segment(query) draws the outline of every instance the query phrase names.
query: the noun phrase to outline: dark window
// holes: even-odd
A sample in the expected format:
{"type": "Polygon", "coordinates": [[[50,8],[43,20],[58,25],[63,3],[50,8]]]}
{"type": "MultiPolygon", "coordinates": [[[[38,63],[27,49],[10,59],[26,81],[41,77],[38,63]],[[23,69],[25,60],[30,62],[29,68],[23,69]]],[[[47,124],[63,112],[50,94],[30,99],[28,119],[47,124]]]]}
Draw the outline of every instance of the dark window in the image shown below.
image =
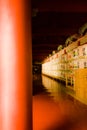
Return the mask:
{"type": "Polygon", "coordinates": [[[84,62],[84,68],[87,68],[87,62],[84,62]]]}
{"type": "Polygon", "coordinates": [[[83,51],[83,55],[86,55],[86,51],[84,47],[82,50],[83,51]]]}
{"type": "Polygon", "coordinates": [[[75,57],[75,51],[73,51],[73,57],[75,57]]]}

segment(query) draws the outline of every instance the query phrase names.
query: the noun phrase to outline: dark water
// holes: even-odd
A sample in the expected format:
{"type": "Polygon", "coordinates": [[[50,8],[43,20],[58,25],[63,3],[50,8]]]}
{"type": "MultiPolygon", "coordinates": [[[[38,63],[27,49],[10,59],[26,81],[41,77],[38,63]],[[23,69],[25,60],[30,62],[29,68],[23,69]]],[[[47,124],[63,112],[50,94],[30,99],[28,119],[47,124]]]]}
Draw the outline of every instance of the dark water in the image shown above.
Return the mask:
{"type": "Polygon", "coordinates": [[[33,75],[33,95],[36,95],[42,93],[47,93],[47,91],[45,87],[43,86],[42,81],[42,77],[39,73],[38,75],[33,75]]]}

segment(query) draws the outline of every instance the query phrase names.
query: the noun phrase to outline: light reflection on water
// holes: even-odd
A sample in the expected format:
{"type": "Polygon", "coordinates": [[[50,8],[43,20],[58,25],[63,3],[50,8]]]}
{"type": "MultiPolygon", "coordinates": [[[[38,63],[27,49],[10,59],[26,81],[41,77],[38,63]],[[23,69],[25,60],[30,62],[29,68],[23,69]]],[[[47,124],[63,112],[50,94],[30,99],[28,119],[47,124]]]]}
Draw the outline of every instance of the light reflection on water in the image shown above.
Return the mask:
{"type": "Polygon", "coordinates": [[[63,90],[65,86],[65,85],[57,81],[55,81],[55,80],[50,78],[43,75],[42,76],[42,83],[43,85],[47,90],[50,94],[50,96],[51,96],[56,100],[58,100],[64,96],[64,94],[63,90]]]}
{"type": "Polygon", "coordinates": [[[64,84],[57,81],[46,76],[42,75],[42,82],[43,86],[47,89],[48,92],[50,92],[50,95],[54,97],[55,100],[58,100],[60,96],[61,98],[65,97],[63,96],[67,94],[70,95],[81,102],[87,105],[87,84],[86,86],[87,82],[87,81],[85,82],[81,82],[77,83],[79,84],[76,88],[75,86],[75,90],[72,89],[68,87],[67,89],[66,86],[64,84]]]}
{"type": "Polygon", "coordinates": [[[65,85],[59,82],[47,77],[43,75],[39,75],[36,77],[34,77],[33,84],[33,89],[34,93],[33,100],[33,130],[86,130],[87,126],[87,106],[79,102],[72,97],[67,94],[66,90],[69,92],[67,93],[72,93],[72,91],[66,88],[65,85]]]}
{"type": "Polygon", "coordinates": [[[49,96],[54,97],[52,98],[56,101],[59,101],[60,99],[63,100],[66,98],[67,100],[67,96],[70,100],[74,100],[75,99],[71,96],[69,95],[75,95],[75,93],[72,89],[66,88],[66,87],[64,83],[53,79],[46,76],[42,75],[42,83],[46,90],[46,91],[50,93],[49,96]]]}

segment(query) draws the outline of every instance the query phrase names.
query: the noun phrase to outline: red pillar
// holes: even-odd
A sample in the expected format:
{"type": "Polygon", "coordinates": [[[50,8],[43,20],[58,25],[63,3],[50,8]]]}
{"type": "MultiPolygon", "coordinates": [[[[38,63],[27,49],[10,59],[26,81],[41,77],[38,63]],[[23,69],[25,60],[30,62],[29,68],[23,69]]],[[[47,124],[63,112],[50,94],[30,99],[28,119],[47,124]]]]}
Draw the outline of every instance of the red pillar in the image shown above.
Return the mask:
{"type": "MultiPolygon", "coordinates": [[[[26,79],[26,56],[25,33],[25,29],[24,10],[24,4],[22,0],[0,0],[0,78],[0,103],[0,130],[25,130],[26,128],[27,111],[26,106],[27,108],[26,91],[27,90],[26,87],[27,86],[26,79]]],[[[32,44],[31,43],[31,39],[27,40],[32,44]]],[[[30,81],[30,86],[28,87],[31,87],[31,78],[30,81]]],[[[30,61],[31,59],[31,52],[30,54],[30,61]]],[[[31,64],[30,67],[28,66],[31,71],[31,64]]],[[[31,76],[31,72],[30,70],[30,75],[28,76],[31,76]]],[[[31,45],[30,46],[29,44],[29,46],[31,50],[31,45]]]]}

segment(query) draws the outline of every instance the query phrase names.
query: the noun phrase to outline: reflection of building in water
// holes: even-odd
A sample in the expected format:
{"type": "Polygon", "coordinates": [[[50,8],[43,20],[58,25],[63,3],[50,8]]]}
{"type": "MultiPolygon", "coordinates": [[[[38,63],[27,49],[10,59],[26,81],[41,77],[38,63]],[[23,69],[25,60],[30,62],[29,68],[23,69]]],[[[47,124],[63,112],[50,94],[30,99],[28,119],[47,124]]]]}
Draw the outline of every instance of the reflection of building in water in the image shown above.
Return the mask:
{"type": "Polygon", "coordinates": [[[46,88],[49,93],[50,91],[50,96],[52,96],[57,102],[62,96],[62,91],[61,91],[63,86],[64,85],[46,76],[42,75],[42,83],[45,88],[46,88]]]}
{"type": "Polygon", "coordinates": [[[87,75],[86,77],[87,71],[84,72],[83,68],[82,70],[79,71],[79,69],[76,73],[75,78],[77,79],[75,83],[75,92],[69,88],[63,86],[65,85],[53,79],[46,76],[42,75],[42,83],[44,87],[45,87],[48,92],[50,92],[50,96],[52,96],[56,102],[57,101],[58,101],[63,97],[65,96],[63,95],[67,93],[68,95],[72,95],[71,96],[85,104],[87,104],[87,75]]]}

